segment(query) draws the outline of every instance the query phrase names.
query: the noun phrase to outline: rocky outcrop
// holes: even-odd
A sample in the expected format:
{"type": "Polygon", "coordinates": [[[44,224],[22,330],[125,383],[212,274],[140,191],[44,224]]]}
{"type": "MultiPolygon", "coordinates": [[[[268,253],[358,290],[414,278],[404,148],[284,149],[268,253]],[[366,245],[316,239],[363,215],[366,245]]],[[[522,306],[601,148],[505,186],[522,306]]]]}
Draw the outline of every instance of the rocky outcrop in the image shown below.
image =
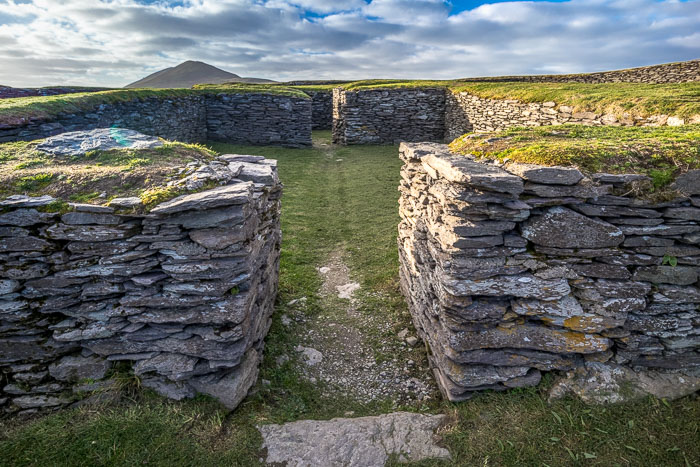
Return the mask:
{"type": "Polygon", "coordinates": [[[29,411],[65,405],[74,400],[70,389],[80,382],[103,379],[115,362],[129,362],[144,385],[177,400],[199,392],[212,395],[233,409],[255,382],[265,334],[269,328],[277,286],[280,245],[279,215],[281,188],[274,161],[252,156],[225,155],[209,164],[186,172],[179,185],[200,190],[204,183],[214,181],[223,184],[215,189],[186,194],[156,206],[147,214],[123,213],[111,206],[73,205],[68,212],[53,212],[51,197],[31,198],[16,196],[0,203],[0,357],[2,411],[29,411]]]}
{"type": "Polygon", "coordinates": [[[574,370],[595,362],[640,372],[674,373],[680,379],[700,376],[700,290],[698,286],[699,263],[700,201],[683,177],[679,184],[687,189],[685,195],[669,202],[657,203],[628,197],[628,184],[641,176],[600,174],[588,177],[571,167],[542,167],[519,164],[501,166],[451,154],[444,144],[403,144],[399,147],[402,160],[399,239],[401,285],[418,332],[430,349],[430,360],[442,391],[451,400],[461,400],[482,389],[503,389],[537,384],[543,371],[574,370]]]}
{"type": "Polygon", "coordinates": [[[118,128],[104,128],[92,130],[64,133],[46,139],[36,146],[36,150],[56,156],[78,156],[83,155],[90,151],[105,151],[113,149],[149,149],[163,146],[164,144],[159,138],[142,134],[133,130],[118,128]]]}
{"type": "Polygon", "coordinates": [[[338,144],[390,144],[402,141],[442,141],[445,131],[444,126],[445,90],[441,88],[428,88],[349,90],[338,88],[333,90],[333,143],[338,144]]]}

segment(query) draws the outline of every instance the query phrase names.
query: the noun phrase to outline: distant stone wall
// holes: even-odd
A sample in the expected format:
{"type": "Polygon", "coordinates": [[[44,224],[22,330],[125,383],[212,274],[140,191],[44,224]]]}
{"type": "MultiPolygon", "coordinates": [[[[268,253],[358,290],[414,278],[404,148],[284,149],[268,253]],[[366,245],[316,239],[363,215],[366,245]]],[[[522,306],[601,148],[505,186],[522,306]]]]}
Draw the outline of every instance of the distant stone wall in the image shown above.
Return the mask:
{"type": "Polygon", "coordinates": [[[36,96],[46,96],[66,94],[103,91],[109,88],[89,88],[67,87],[56,87],[34,88],[17,88],[0,85],[0,99],[36,96]]]}
{"type": "Polygon", "coordinates": [[[241,93],[211,95],[197,94],[181,97],[151,97],[101,105],[89,111],[61,114],[53,118],[28,119],[10,124],[0,123],[0,143],[11,141],[29,141],[44,138],[65,132],[110,127],[133,129],[145,134],[185,142],[202,142],[210,140],[241,144],[303,146],[311,144],[311,99],[267,94],[241,93]]]}
{"type": "Polygon", "coordinates": [[[403,141],[442,141],[445,133],[445,90],[440,88],[426,88],[351,90],[336,88],[333,92],[333,142],[337,144],[388,144],[403,141]]]}
{"type": "Polygon", "coordinates": [[[596,174],[589,179],[573,168],[513,164],[502,167],[451,154],[444,144],[403,144],[399,147],[402,160],[399,239],[401,285],[418,332],[429,348],[430,359],[440,387],[449,400],[465,400],[475,391],[485,389],[501,390],[538,384],[542,371],[592,368],[600,364],[615,374],[625,371],[661,371],[669,387],[700,388],[700,292],[700,170],[679,177],[675,186],[685,194],[675,200],[657,203],[629,197],[631,183],[644,183],[645,176],[596,174]]]}
{"type": "Polygon", "coordinates": [[[264,338],[269,328],[277,288],[280,247],[280,187],[275,162],[260,157],[227,155],[200,170],[228,180],[228,184],[206,191],[182,196],[159,205],[146,215],[122,214],[107,206],[76,205],[67,213],[47,212],[53,199],[21,197],[0,201],[0,411],[16,413],[64,406],[96,390],[110,387],[106,378],[116,362],[129,362],[144,385],[177,400],[199,393],[210,394],[232,409],[239,403],[256,380],[264,338]]]}
{"type": "Polygon", "coordinates": [[[269,144],[296,147],[311,145],[312,111],[311,99],[276,95],[244,93],[245,94],[220,94],[206,97],[206,132],[208,140],[240,144],[263,145],[269,144]]]}
{"type": "Polygon", "coordinates": [[[463,81],[500,82],[566,82],[589,83],[614,83],[621,82],[644,83],[679,83],[700,81],[700,60],[691,60],[689,61],[664,64],[620,70],[579,74],[553,75],[534,75],[470,78],[463,81]]]}
{"type": "Polygon", "coordinates": [[[626,126],[678,126],[683,124],[700,122],[700,115],[686,120],[674,116],[662,115],[643,117],[624,115],[619,118],[612,114],[597,114],[593,112],[574,112],[573,108],[553,102],[533,103],[522,103],[516,100],[485,99],[468,93],[446,91],[445,140],[450,141],[466,133],[474,131],[481,132],[496,131],[512,127],[543,126],[550,125],[571,124],[626,126]]]}
{"type": "Polygon", "coordinates": [[[304,90],[304,92],[312,98],[312,130],[329,130],[332,128],[333,114],[333,90],[323,91],[312,91],[304,90]]]}

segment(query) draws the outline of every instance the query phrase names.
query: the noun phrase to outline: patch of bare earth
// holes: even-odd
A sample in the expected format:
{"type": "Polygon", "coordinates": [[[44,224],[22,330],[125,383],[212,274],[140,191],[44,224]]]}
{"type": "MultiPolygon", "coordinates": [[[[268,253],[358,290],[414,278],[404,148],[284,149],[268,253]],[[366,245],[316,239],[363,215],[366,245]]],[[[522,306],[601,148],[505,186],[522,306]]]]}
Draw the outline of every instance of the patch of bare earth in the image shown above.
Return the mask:
{"type": "MultiPolygon", "coordinates": [[[[297,347],[300,370],[308,380],[319,382],[329,396],[336,395],[354,398],[359,401],[390,400],[397,404],[408,404],[437,397],[436,389],[432,380],[424,350],[420,342],[414,348],[405,341],[416,333],[411,329],[408,333],[395,331],[397,324],[385,313],[380,310],[370,313],[359,309],[364,292],[353,279],[340,251],[335,251],[321,267],[317,268],[323,280],[321,292],[323,312],[305,322],[301,345],[297,347]]],[[[303,306],[303,301],[294,304],[303,306]]]]}

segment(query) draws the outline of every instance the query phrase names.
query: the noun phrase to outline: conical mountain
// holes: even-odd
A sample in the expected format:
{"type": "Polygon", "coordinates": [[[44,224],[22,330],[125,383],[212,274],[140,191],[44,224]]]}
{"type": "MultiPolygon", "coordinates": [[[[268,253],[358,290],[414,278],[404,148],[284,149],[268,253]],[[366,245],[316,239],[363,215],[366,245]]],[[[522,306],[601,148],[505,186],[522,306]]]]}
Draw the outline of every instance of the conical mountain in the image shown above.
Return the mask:
{"type": "Polygon", "coordinates": [[[189,88],[197,84],[221,84],[231,82],[242,82],[255,83],[274,82],[270,80],[255,78],[243,78],[238,75],[225,71],[203,62],[195,61],[186,61],[179,65],[161,70],[125,86],[127,88],[189,88]]]}

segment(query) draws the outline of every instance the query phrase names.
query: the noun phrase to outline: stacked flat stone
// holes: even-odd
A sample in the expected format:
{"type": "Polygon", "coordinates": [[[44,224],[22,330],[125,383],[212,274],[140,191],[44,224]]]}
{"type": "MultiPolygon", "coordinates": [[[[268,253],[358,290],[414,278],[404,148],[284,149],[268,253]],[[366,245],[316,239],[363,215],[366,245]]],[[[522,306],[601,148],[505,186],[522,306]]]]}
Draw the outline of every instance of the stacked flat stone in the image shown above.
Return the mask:
{"type": "Polygon", "coordinates": [[[441,88],[429,88],[350,90],[335,88],[333,92],[333,143],[338,144],[390,144],[402,141],[443,141],[445,130],[444,124],[445,114],[445,90],[441,88]]]}
{"type": "Polygon", "coordinates": [[[700,293],[698,282],[700,263],[700,170],[679,177],[675,185],[684,195],[670,202],[654,203],[629,197],[630,184],[648,183],[646,176],[598,174],[588,179],[575,168],[512,164],[502,167],[452,153],[442,144],[404,144],[399,148],[402,159],[399,240],[401,285],[418,332],[430,349],[430,360],[440,386],[449,400],[462,400],[481,389],[504,389],[538,384],[542,371],[573,369],[596,361],[633,368],[683,372],[700,377],[700,293]]]}
{"type": "Polygon", "coordinates": [[[333,90],[321,91],[314,91],[304,90],[304,92],[310,96],[312,100],[312,130],[329,130],[332,128],[333,112],[333,90]]]}
{"type": "Polygon", "coordinates": [[[516,127],[529,127],[568,124],[579,124],[597,126],[607,125],[614,126],[680,126],[685,124],[700,123],[700,115],[684,118],[666,115],[654,115],[646,117],[634,116],[626,113],[619,117],[613,114],[603,114],[591,112],[575,112],[572,107],[551,102],[525,103],[515,100],[487,99],[464,92],[453,92],[448,90],[446,96],[445,125],[445,140],[450,141],[462,135],[473,131],[480,132],[496,131],[516,127]]]}
{"type": "MultiPolygon", "coordinates": [[[[129,361],[144,385],[177,400],[199,393],[211,394],[232,409],[239,403],[256,380],[264,338],[268,331],[277,287],[281,233],[279,223],[281,188],[274,161],[259,156],[223,155],[209,165],[210,178],[225,184],[210,190],[180,196],[154,207],[147,215],[120,213],[110,206],[76,205],[67,213],[50,212],[51,197],[30,198],[16,195],[0,203],[0,362],[2,377],[0,405],[6,412],[29,411],[69,404],[74,398],[69,392],[94,389],[94,381],[106,377],[115,362],[129,361]]],[[[202,180],[206,169],[185,178],[202,180]]]]}
{"type": "Polygon", "coordinates": [[[208,96],[206,104],[206,124],[207,136],[209,140],[240,144],[266,145],[270,144],[291,147],[311,146],[312,110],[311,98],[305,97],[293,97],[280,95],[243,93],[239,94],[220,93],[214,96],[208,96]]]}
{"type": "Polygon", "coordinates": [[[43,116],[20,118],[15,121],[0,122],[0,143],[12,141],[31,141],[69,132],[115,127],[130,129],[169,140],[187,142],[221,141],[235,144],[301,146],[311,146],[311,99],[307,98],[259,93],[222,93],[214,94],[194,93],[177,97],[165,95],[101,104],[90,110],[72,110],[50,117],[43,116]]]}

